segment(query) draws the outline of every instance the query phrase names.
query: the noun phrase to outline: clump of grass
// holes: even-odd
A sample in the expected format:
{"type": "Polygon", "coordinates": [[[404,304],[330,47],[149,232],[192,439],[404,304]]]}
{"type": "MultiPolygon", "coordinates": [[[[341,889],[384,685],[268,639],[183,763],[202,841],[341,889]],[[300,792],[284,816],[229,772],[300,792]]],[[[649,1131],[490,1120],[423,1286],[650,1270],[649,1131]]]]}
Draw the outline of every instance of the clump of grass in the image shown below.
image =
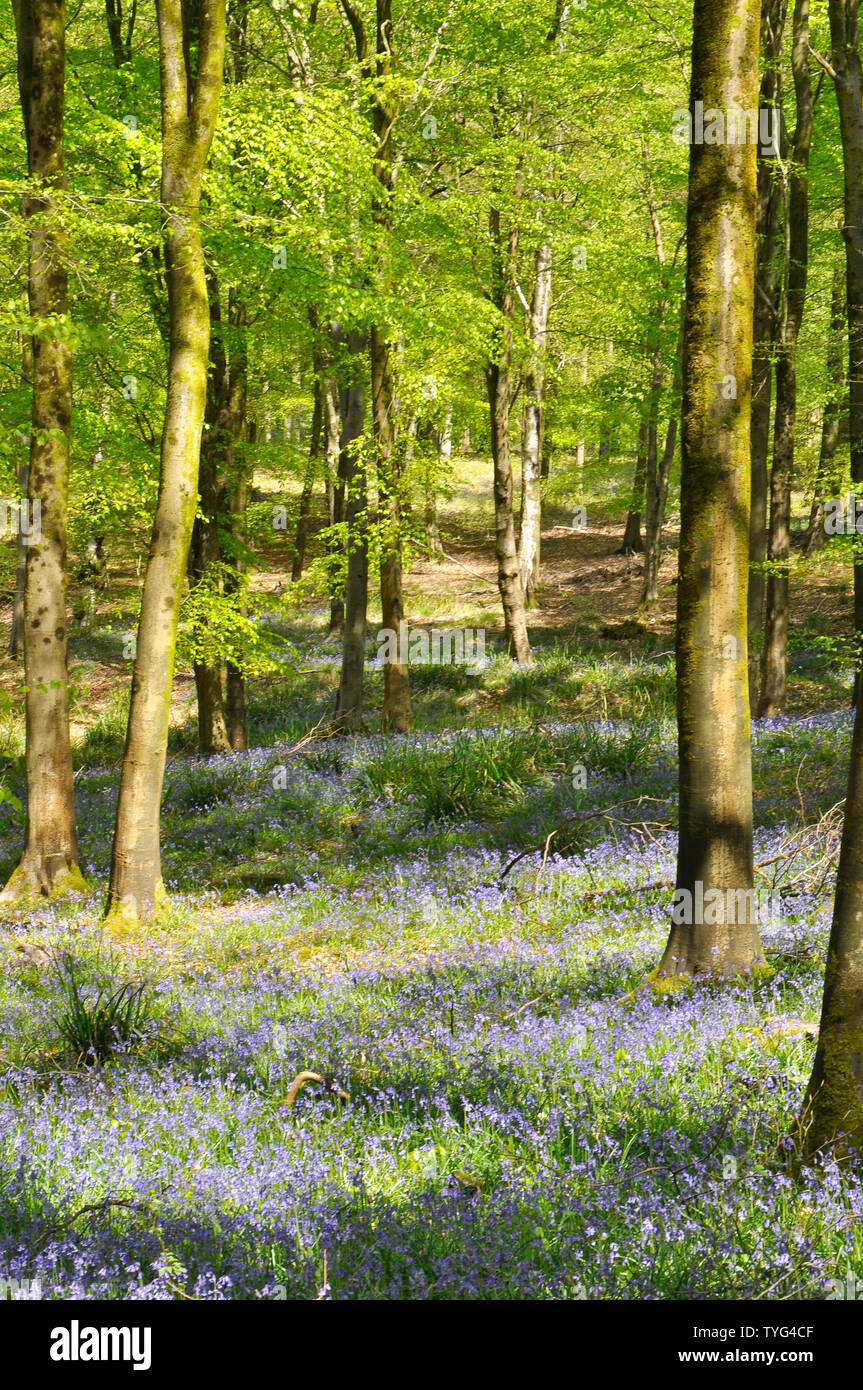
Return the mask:
{"type": "Polygon", "coordinates": [[[75,1065],[100,1065],[141,1037],[152,1012],[153,990],[146,980],[127,979],[118,981],[116,967],[112,964],[105,977],[88,987],[87,972],[81,961],[66,957],[58,966],[62,1007],[53,1020],[63,1042],[75,1065]]]}

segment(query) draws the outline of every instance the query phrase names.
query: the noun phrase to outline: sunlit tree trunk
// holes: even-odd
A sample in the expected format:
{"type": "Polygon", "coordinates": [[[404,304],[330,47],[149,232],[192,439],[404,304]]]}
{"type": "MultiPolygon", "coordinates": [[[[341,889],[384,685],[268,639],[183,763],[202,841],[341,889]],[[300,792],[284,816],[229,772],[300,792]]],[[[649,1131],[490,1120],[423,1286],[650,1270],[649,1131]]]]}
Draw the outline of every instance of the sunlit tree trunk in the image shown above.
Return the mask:
{"type": "Polygon", "coordinates": [[[539,572],[541,532],[541,455],[542,421],[545,383],[545,354],[552,281],[552,247],[544,242],[537,248],[534,269],[534,281],[530,317],[530,354],[524,375],[524,401],[522,432],[522,490],[519,544],[519,570],[526,603],[530,606],[535,602],[539,572]]]}
{"type": "Polygon", "coordinates": [[[24,851],[0,897],[4,901],[86,888],[78,867],[67,686],[66,540],[73,359],[68,333],[48,324],[69,314],[65,238],[59,228],[59,197],[65,189],[64,147],[65,6],[62,0],[15,0],[15,15],[19,90],[27,148],[28,174],[39,190],[23,195],[20,208],[29,232],[29,314],[45,330],[34,334],[32,348],[33,385],[27,496],[28,539],[24,593],[24,654],[27,808],[24,851]]]}
{"type": "MultiPolygon", "coordinates": [[[[679,838],[675,901],[678,910],[659,969],[660,976],[746,970],[762,957],[753,890],[751,755],[746,636],[750,482],[749,467],[756,184],[755,146],[748,144],[690,144],[682,422],[682,483],[676,654],[679,764],[679,838]],[[700,893],[710,894],[710,912],[698,908],[700,893]]],[[[690,101],[715,109],[755,110],[758,102],[759,8],[755,0],[695,0],[690,101]]]]}
{"type": "Polygon", "coordinates": [[[165,269],[169,299],[170,339],[167,391],[157,506],[143,589],[127,733],[112,852],[107,914],[135,921],[144,920],[164,898],[160,859],[160,805],[166,755],[180,602],[196,503],[200,447],[205,408],[209,334],[209,308],[199,221],[202,174],[215,126],[222,81],[225,45],[225,0],[202,0],[196,16],[177,0],[157,0],[162,108],[162,172],[161,187],[165,269]]]}

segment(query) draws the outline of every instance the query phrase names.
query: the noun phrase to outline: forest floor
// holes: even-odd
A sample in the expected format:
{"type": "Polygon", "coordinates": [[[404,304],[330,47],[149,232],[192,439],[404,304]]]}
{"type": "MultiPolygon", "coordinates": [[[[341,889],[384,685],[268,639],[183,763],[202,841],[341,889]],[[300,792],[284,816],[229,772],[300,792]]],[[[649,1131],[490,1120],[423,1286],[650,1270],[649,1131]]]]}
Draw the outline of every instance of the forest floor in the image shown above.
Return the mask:
{"type": "MultiPolygon", "coordinates": [[[[250,753],[209,759],[196,757],[189,683],[178,680],[163,812],[164,872],[172,903],[148,932],[107,938],[101,928],[129,668],[120,655],[134,595],[134,569],[113,587],[94,623],[75,627],[77,796],[82,866],[95,891],[87,900],[2,911],[0,990],[0,1277],[34,1281],[33,1296],[102,1298],[824,1298],[833,1279],[863,1278],[863,1183],[825,1163],[798,1175],[789,1161],[817,1025],[849,745],[848,668],[836,641],[850,629],[850,572],[831,557],[796,576],[790,713],[755,725],[756,853],[766,910],[762,933],[768,967],[749,980],[662,992],[647,980],[664,947],[675,846],[676,782],[672,637],[674,554],[665,557],[661,616],[634,632],[641,562],[612,554],[622,536],[621,498],[588,499],[588,532],[569,531],[563,497],[549,497],[545,582],[532,623],[537,663],[521,671],[494,650],[499,629],[487,485],[475,460],[461,466],[442,520],[448,562],[414,566],[406,585],[412,625],[486,627],[491,660],[478,675],[447,665],[411,669],[417,732],[399,740],[379,734],[380,672],[369,667],[367,736],[294,746],[326,711],[338,667],[321,598],[293,602],[275,540],[260,548],[286,668],[250,684],[250,753]],[[306,1069],[319,1075],[287,1105],[293,1079],[306,1069]]],[[[21,702],[8,705],[0,733],[8,786],[20,794],[21,702]]],[[[0,866],[8,870],[21,843],[21,813],[0,805],[0,866]]],[[[4,689],[21,679],[6,661],[4,689]]]]}

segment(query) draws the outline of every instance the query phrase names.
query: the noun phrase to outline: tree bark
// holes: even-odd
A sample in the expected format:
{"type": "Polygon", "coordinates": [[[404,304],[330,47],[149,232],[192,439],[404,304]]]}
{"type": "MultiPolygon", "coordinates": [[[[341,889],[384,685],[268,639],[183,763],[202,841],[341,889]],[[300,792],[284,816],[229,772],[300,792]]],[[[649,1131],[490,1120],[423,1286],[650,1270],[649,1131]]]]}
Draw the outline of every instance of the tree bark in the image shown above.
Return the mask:
{"type": "Polygon", "coordinates": [[[826,369],[828,397],[823,407],[820,447],[805,548],[806,555],[811,556],[823,546],[826,539],[824,524],[825,518],[825,495],[837,497],[841,486],[841,476],[834,463],[838,443],[845,386],[843,370],[842,335],[845,319],[845,264],[837,259],[834,268],[831,298],[830,333],[828,343],[826,369]]]}
{"type": "Polygon", "coordinates": [[[68,334],[50,326],[52,319],[65,318],[69,311],[65,242],[59,226],[60,197],[65,189],[64,145],[65,0],[16,0],[15,13],[19,91],[26,139],[29,177],[38,190],[21,198],[21,212],[28,229],[29,253],[28,297],[30,316],[46,328],[32,337],[33,386],[27,494],[32,543],[27,546],[24,598],[25,763],[27,794],[25,841],[21,857],[0,896],[2,902],[86,889],[78,864],[67,685],[67,511],[73,370],[73,356],[68,334]],[[37,502],[41,510],[37,526],[34,507],[37,502]]]}
{"type": "MultiPolygon", "coordinates": [[[[640,606],[647,612],[655,610],[659,604],[658,583],[662,549],[662,535],[670,476],[676,445],[679,420],[681,379],[679,366],[683,348],[683,324],[682,320],[675,356],[674,385],[662,456],[656,464],[652,463],[650,450],[648,458],[648,474],[646,492],[646,529],[644,579],[640,606]]],[[[651,447],[655,455],[657,445],[653,442],[651,447]]]]}
{"type": "Polygon", "coordinates": [[[113,843],[107,913],[132,923],[146,920],[165,898],[160,861],[160,805],[166,755],[180,600],[196,505],[201,437],[205,411],[209,334],[209,310],[199,217],[202,174],[215,126],[222,80],[225,45],[225,0],[200,0],[196,61],[193,73],[191,17],[178,0],[157,0],[162,110],[162,161],[161,200],[164,222],[164,258],[169,297],[170,339],[167,391],[157,506],[143,589],[130,708],[113,843]]]}
{"type": "Polygon", "coordinates": [[[358,731],[362,728],[364,671],[368,597],[367,468],[363,437],[365,407],[362,354],[366,351],[367,336],[363,330],[355,328],[348,333],[347,346],[350,357],[343,369],[341,400],[342,431],[340,457],[340,469],[345,475],[345,516],[348,534],[348,559],[341,675],[335,703],[333,725],[337,731],[358,731]]]}
{"type": "MultiPolygon", "coordinates": [[[[685,908],[673,923],[658,972],[659,976],[744,972],[762,958],[753,894],[752,795],[746,632],[750,486],[749,469],[756,180],[755,148],[749,144],[690,144],[682,425],[682,483],[676,652],[679,765],[679,838],[675,902],[685,908]],[[708,913],[684,910],[712,890],[709,921],[697,921],[708,913]],[[734,381],[734,393],[719,385],[734,381]]],[[[759,10],[756,0],[695,0],[690,102],[703,101],[704,108],[754,110],[758,101],[759,10]]]]}
{"type": "MultiPolygon", "coordinates": [[[[376,320],[370,331],[372,422],[377,473],[381,552],[380,570],[382,626],[399,635],[404,615],[401,524],[401,472],[399,454],[395,447],[395,411],[393,385],[393,345],[386,327],[376,320]]],[[[373,222],[378,234],[377,286],[384,301],[391,291],[390,241],[394,182],[392,129],[399,109],[392,80],[395,74],[391,0],[376,0],[376,85],[372,108],[373,127],[378,142],[374,160],[373,222]]],[[[409,730],[412,720],[408,667],[399,649],[395,658],[385,661],[382,727],[398,734],[409,730]]]]}
{"type": "Polygon", "coordinates": [[[541,449],[545,379],[545,355],[552,280],[552,249],[550,244],[544,243],[537,247],[534,270],[534,286],[531,301],[529,337],[530,341],[529,356],[524,375],[524,400],[522,435],[522,483],[521,518],[518,553],[520,578],[527,607],[535,603],[539,573],[541,534],[541,449]]]}
{"type": "Polygon", "coordinates": [[[807,1155],[830,1149],[840,1158],[863,1152],[863,709],[859,702],[856,709],[831,931],[828,948],[820,1026],[815,1058],[800,1122],[805,1132],[804,1148],[807,1155]]]}
{"type": "MultiPolygon", "coordinates": [[[[851,477],[858,492],[863,485],[863,75],[859,45],[858,0],[828,0],[832,49],[831,64],[836,76],[835,83],[843,157],[844,191],[844,233],[846,251],[846,284],[849,354],[848,358],[851,477]]],[[[854,689],[855,703],[863,664],[863,559],[854,565],[854,621],[858,647],[858,655],[854,689]]]]}
{"type": "Polygon", "coordinates": [[[785,704],[787,682],[787,639],[789,612],[790,515],[796,415],[796,349],[805,301],[808,260],[808,166],[813,118],[811,81],[808,63],[809,0],[796,0],[793,23],[792,60],[796,100],[796,123],[792,146],[785,228],[785,261],[783,303],[777,341],[774,452],[771,476],[771,509],[768,553],[771,566],[767,576],[764,663],[759,710],[760,716],[774,716],[785,704]]]}
{"type": "Polygon", "coordinates": [[[312,493],[321,458],[324,420],[324,397],[325,387],[322,356],[317,341],[314,348],[314,396],[309,453],[300,501],[291,572],[291,582],[298,582],[302,575],[308,536],[308,525],[312,493]]]}
{"type": "Polygon", "coordinates": [[[618,553],[628,555],[644,552],[644,545],[641,534],[641,520],[644,504],[648,465],[648,439],[650,427],[649,405],[644,409],[640,420],[636,460],[631,498],[622,542],[618,553]]]}
{"type": "Polygon", "coordinates": [[[489,226],[492,251],[494,288],[492,298],[499,315],[494,357],[486,364],[485,373],[491,425],[491,442],[494,476],[495,527],[498,583],[503,608],[505,650],[521,665],[532,661],[525,618],[524,597],[519,571],[513,512],[513,492],[509,430],[510,382],[513,336],[514,279],[519,236],[518,227],[513,217],[505,244],[502,236],[500,210],[493,206],[489,213],[489,226]]]}
{"type": "MultiPolygon", "coordinates": [[[[759,700],[764,629],[765,564],[767,553],[768,456],[772,389],[772,350],[778,319],[774,281],[777,226],[780,201],[775,151],[765,151],[759,142],[757,162],[756,262],[753,319],[753,361],[751,418],[750,559],[747,618],[750,706],[756,708],[759,700]]],[[[780,110],[782,88],[780,66],[787,0],[762,0],[761,33],[764,67],[760,92],[760,110],[780,110]]]]}

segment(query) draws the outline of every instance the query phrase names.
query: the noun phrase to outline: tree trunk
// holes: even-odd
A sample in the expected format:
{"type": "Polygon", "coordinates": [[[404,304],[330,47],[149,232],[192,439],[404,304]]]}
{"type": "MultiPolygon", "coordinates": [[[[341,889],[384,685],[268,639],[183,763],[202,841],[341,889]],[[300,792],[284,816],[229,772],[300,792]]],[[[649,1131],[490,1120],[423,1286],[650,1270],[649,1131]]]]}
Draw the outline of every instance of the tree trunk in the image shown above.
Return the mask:
{"type": "MultiPolygon", "coordinates": [[[[231,491],[228,530],[231,540],[231,550],[225,582],[227,592],[241,590],[246,566],[244,555],[246,544],[246,516],[252,468],[247,449],[256,443],[257,429],[255,423],[246,421],[247,365],[245,355],[245,340],[241,336],[242,358],[233,377],[235,420],[241,420],[226,469],[231,491]]],[[[229,659],[226,663],[226,709],[228,736],[233,752],[246,751],[248,744],[246,697],[246,679],[242,670],[229,659]]],[[[247,610],[245,596],[240,599],[240,613],[245,618],[247,610]]]]}
{"type": "MultiPolygon", "coordinates": [[[[750,707],[757,708],[760,693],[767,541],[768,460],[772,385],[772,350],[778,319],[774,281],[774,266],[780,197],[774,148],[766,152],[759,143],[757,158],[756,260],[753,318],[753,355],[751,420],[750,555],[747,619],[750,707]]],[[[781,98],[780,64],[787,0],[762,0],[761,21],[761,41],[764,58],[760,94],[760,110],[779,110],[781,98]]]]}
{"type": "MultiPolygon", "coordinates": [[[[863,484],[863,75],[860,56],[857,0],[828,0],[832,49],[831,63],[837,78],[835,83],[843,156],[844,184],[844,216],[843,233],[846,249],[846,282],[849,352],[848,364],[851,477],[858,494],[863,484]]],[[[859,647],[855,682],[855,703],[863,664],[863,559],[854,565],[854,624],[859,647]]]]}
{"type": "MultiPolygon", "coordinates": [[[[399,635],[403,618],[403,594],[400,486],[401,470],[395,444],[395,413],[393,383],[393,344],[380,322],[374,322],[370,331],[372,422],[377,474],[381,551],[380,570],[382,626],[399,635]]],[[[377,232],[376,282],[384,303],[391,292],[390,240],[392,227],[393,161],[392,129],[398,113],[398,100],[391,80],[395,70],[391,0],[376,0],[375,90],[372,105],[373,128],[378,142],[374,158],[373,222],[377,232]]],[[[382,724],[385,729],[400,733],[408,731],[412,721],[408,665],[401,659],[401,642],[397,642],[397,656],[385,662],[382,724]]]]}
{"type": "Polygon", "coordinates": [[[319,466],[322,449],[324,414],[324,397],[325,387],[323,358],[317,340],[314,349],[314,399],[309,454],[300,502],[291,574],[291,582],[297,582],[301,578],[304,565],[308,533],[308,525],[312,492],[319,466]]]}
{"type": "Polygon", "coordinates": [[[641,535],[641,519],[645,496],[645,491],[648,467],[648,440],[650,425],[649,407],[642,414],[639,427],[638,444],[631,499],[624,532],[623,540],[618,553],[628,555],[643,552],[644,546],[641,535]]]}
{"type": "Polygon", "coordinates": [[[199,220],[201,181],[218,111],[225,50],[225,0],[201,0],[197,33],[190,33],[192,17],[177,0],[157,0],[163,132],[161,195],[166,279],[169,293],[170,350],[158,498],[143,590],[129,716],[112,851],[107,913],[135,923],[148,917],[165,897],[160,864],[160,805],[166,755],[179,611],[188,550],[195,515],[200,447],[205,408],[209,336],[209,307],[199,220]],[[196,38],[196,73],[191,72],[192,38],[196,38]]]}
{"type": "Polygon", "coordinates": [[[525,619],[524,596],[520,577],[513,514],[509,421],[515,266],[518,246],[518,227],[513,219],[505,246],[502,239],[499,209],[493,207],[489,214],[495,288],[492,298],[499,313],[495,359],[486,364],[485,373],[491,425],[491,444],[494,474],[495,529],[498,584],[503,607],[505,649],[520,665],[532,661],[525,619]]]}
{"type": "MultiPolygon", "coordinates": [[[[676,444],[679,419],[681,378],[679,366],[683,348],[683,323],[682,321],[675,356],[674,385],[662,456],[657,465],[652,463],[650,448],[648,456],[648,474],[646,496],[646,534],[644,575],[641,606],[647,613],[655,610],[659,604],[658,583],[662,549],[662,534],[670,475],[676,444]]],[[[655,455],[656,447],[655,441],[651,446],[655,455]]]]}
{"type": "Polygon", "coordinates": [[[51,330],[50,321],[69,312],[65,243],[58,222],[57,192],[65,189],[64,148],[65,0],[21,0],[15,7],[19,91],[26,139],[29,177],[40,191],[22,196],[21,212],[29,231],[29,314],[47,330],[33,335],[33,386],[27,493],[31,542],[27,547],[24,598],[24,657],[27,809],[24,851],[0,897],[4,901],[86,889],[78,864],[68,709],[66,582],[67,508],[72,397],[73,358],[68,336],[51,330]],[[37,524],[34,504],[42,508],[37,524]]]}
{"type": "Polygon", "coordinates": [[[535,260],[535,274],[530,317],[530,354],[524,376],[525,397],[522,432],[522,482],[521,521],[518,552],[520,577],[526,603],[529,607],[535,603],[539,572],[541,533],[541,450],[546,340],[551,294],[552,268],[552,247],[544,243],[537,248],[535,260]]]}
{"type": "Polygon", "coordinates": [[[366,334],[356,327],[349,332],[347,345],[351,360],[345,365],[341,401],[342,431],[339,469],[345,476],[345,517],[348,533],[348,561],[341,673],[334,709],[334,728],[344,731],[357,731],[362,728],[363,693],[368,594],[367,480],[363,435],[365,403],[362,383],[366,334]]]}
{"type": "Polygon", "coordinates": [[[827,352],[827,382],[828,396],[823,409],[819,458],[814,485],[805,551],[807,557],[817,552],[825,543],[825,495],[837,497],[841,486],[841,474],[833,465],[839,440],[840,424],[845,387],[843,370],[842,334],[845,318],[845,269],[843,261],[837,260],[834,269],[831,302],[830,333],[827,352]]]}
{"type": "MultiPolygon", "coordinates": [[[[371,367],[372,413],[377,470],[381,547],[380,571],[382,626],[398,636],[404,616],[402,580],[401,521],[399,498],[399,473],[393,435],[393,401],[390,345],[373,325],[371,329],[371,367]]],[[[397,733],[407,732],[411,723],[411,709],[408,667],[401,659],[401,642],[396,641],[396,657],[387,660],[384,666],[384,696],[382,710],[382,727],[397,733]]]]}
{"type": "MultiPolygon", "coordinates": [[[[583,486],[586,443],[583,416],[580,411],[579,420],[579,433],[576,446],[575,473],[576,487],[580,495],[583,486]]],[[[588,349],[586,344],[581,350],[578,363],[578,383],[581,388],[587,386],[589,358],[588,349]]]]}
{"type": "Polygon", "coordinates": [[[771,515],[768,553],[771,565],[767,580],[764,660],[759,715],[772,717],[782,709],[786,699],[789,598],[790,513],[796,415],[796,349],[805,301],[808,260],[808,165],[813,115],[810,72],[808,64],[809,0],[796,0],[793,24],[792,59],[796,100],[796,123],[791,156],[785,230],[785,260],[783,306],[778,335],[773,465],[771,475],[771,515]]]}
{"type": "Polygon", "coordinates": [[[830,1149],[840,1158],[863,1152],[863,701],[856,708],[831,932],[828,947],[820,1028],[814,1063],[800,1120],[805,1130],[805,1150],[810,1156],[821,1150],[830,1149]]]}
{"type": "MultiPolygon", "coordinates": [[[[753,893],[751,748],[746,651],[746,603],[749,538],[749,465],[756,181],[755,147],[750,144],[690,144],[682,425],[682,483],[676,652],[680,796],[676,913],[658,975],[671,976],[745,971],[762,958],[753,893]],[[697,910],[710,892],[709,913],[697,910]],[[720,387],[731,379],[735,393],[720,387]]],[[[756,109],[758,99],[759,12],[755,0],[695,0],[691,98],[709,108],[756,109]]]]}

